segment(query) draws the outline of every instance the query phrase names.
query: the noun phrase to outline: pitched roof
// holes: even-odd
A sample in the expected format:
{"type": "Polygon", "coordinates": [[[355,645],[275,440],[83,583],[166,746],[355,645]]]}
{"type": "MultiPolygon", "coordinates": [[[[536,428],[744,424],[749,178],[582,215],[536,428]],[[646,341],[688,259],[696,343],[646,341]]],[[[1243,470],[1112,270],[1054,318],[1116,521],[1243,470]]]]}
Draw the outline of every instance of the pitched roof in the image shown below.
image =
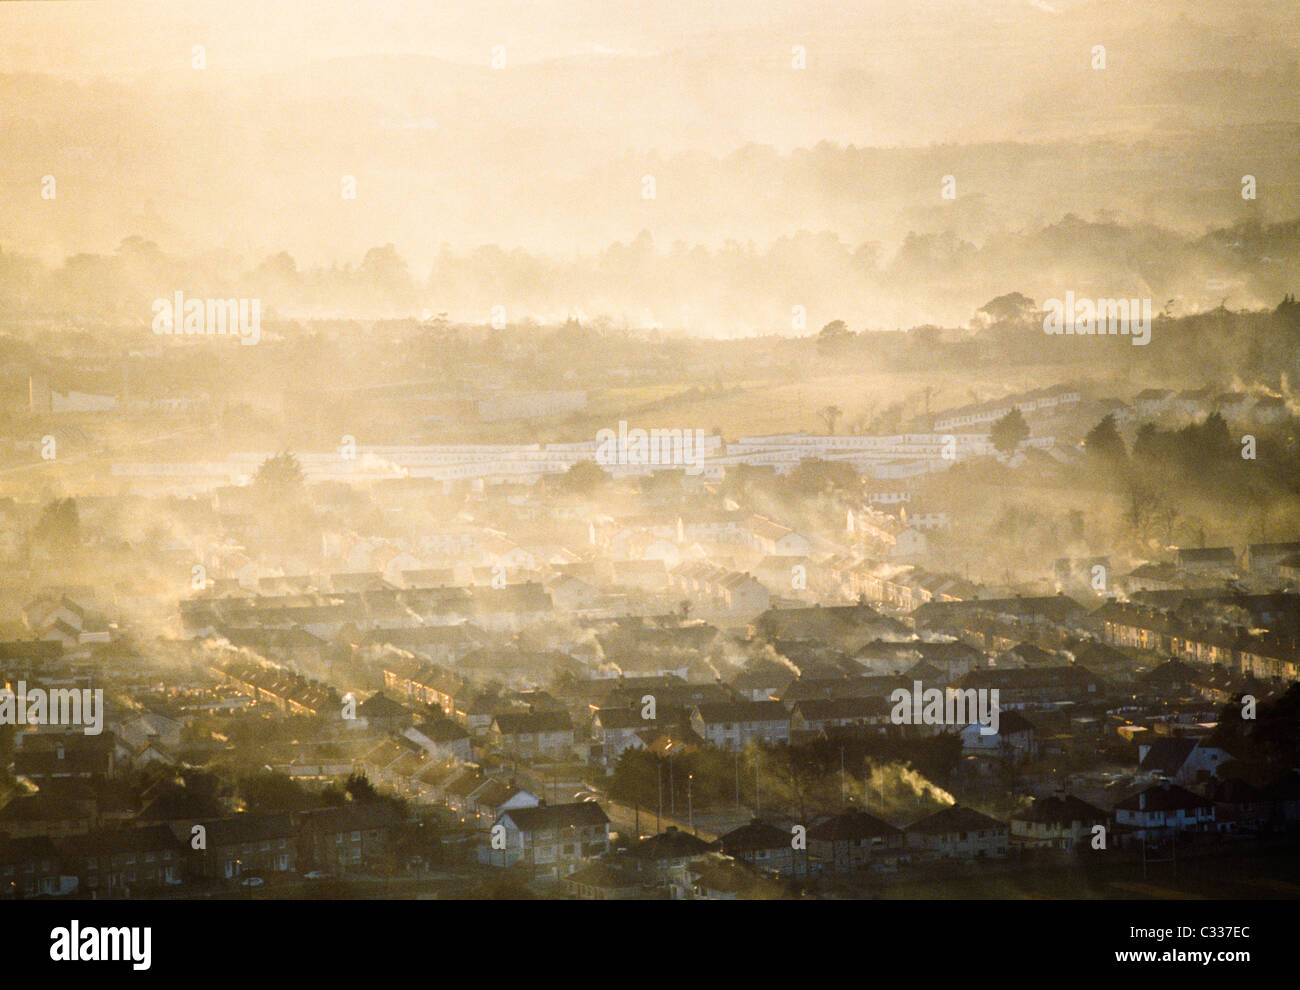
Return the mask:
{"type": "Polygon", "coordinates": [[[703,703],[695,707],[705,723],[767,722],[788,720],[789,713],[785,705],[778,701],[742,701],[729,703],[703,703]]]}
{"type": "Polygon", "coordinates": [[[1170,776],[1177,774],[1195,749],[1197,744],[1195,740],[1180,738],[1161,738],[1153,740],[1141,759],[1139,765],[1141,769],[1160,772],[1170,776]]]}
{"type": "Polygon", "coordinates": [[[962,832],[1000,830],[1007,828],[1003,822],[961,805],[953,805],[923,818],[906,827],[905,831],[934,835],[941,835],[962,832]]]}
{"type": "Polygon", "coordinates": [[[309,811],[302,814],[302,820],[305,827],[328,834],[344,833],[356,830],[369,830],[387,827],[397,824],[403,819],[396,807],[388,801],[353,803],[337,807],[309,811]]]}
{"type": "Polygon", "coordinates": [[[571,731],[573,727],[568,711],[539,711],[535,712],[503,713],[494,716],[494,724],[503,735],[512,735],[524,733],[555,732],[571,731]]]}
{"type": "Polygon", "coordinates": [[[609,818],[597,802],[577,802],[572,804],[546,805],[530,808],[515,809],[502,813],[498,821],[509,818],[520,831],[529,832],[566,827],[591,827],[608,824],[609,818]]]}
{"type": "Polygon", "coordinates": [[[812,826],[808,831],[809,838],[821,841],[860,841],[873,838],[902,835],[902,831],[894,826],[860,809],[854,808],[829,818],[812,826]]]}
{"type": "Polygon", "coordinates": [[[412,714],[404,706],[386,696],[381,692],[376,692],[360,705],[357,710],[360,715],[367,718],[398,718],[412,714]]]}
{"type": "Polygon", "coordinates": [[[884,697],[840,697],[838,698],[811,698],[797,702],[795,707],[805,720],[814,721],[833,719],[851,719],[876,717],[888,714],[891,709],[890,703],[884,697]]]}
{"type": "Polygon", "coordinates": [[[663,833],[643,839],[627,849],[627,855],[642,860],[658,861],[674,859],[683,859],[707,853],[712,844],[689,833],[679,830],[674,826],[668,826],[663,833]]]}
{"type": "Polygon", "coordinates": [[[143,827],[114,829],[104,829],[78,836],[73,836],[59,841],[58,846],[63,854],[72,857],[98,857],[115,855],[121,853],[173,850],[178,852],[184,847],[173,831],[167,825],[152,825],[143,827]]]}
{"type": "Polygon", "coordinates": [[[1116,804],[1116,810],[1139,811],[1169,811],[1183,809],[1208,808],[1212,806],[1212,802],[1186,789],[1167,782],[1163,782],[1151,786],[1116,804]]]}
{"type": "Polygon", "coordinates": [[[1016,820],[1050,824],[1070,824],[1074,822],[1104,822],[1108,817],[1106,812],[1072,795],[1065,794],[1049,796],[1037,799],[1026,809],[1013,815],[1016,820]]]}
{"type": "Polygon", "coordinates": [[[209,820],[201,823],[205,829],[209,847],[246,843],[266,839],[291,837],[297,835],[297,830],[288,814],[260,814],[244,813],[225,818],[209,820]]]}
{"type": "Polygon", "coordinates": [[[718,843],[727,854],[750,851],[791,848],[792,833],[777,827],[759,819],[753,819],[750,823],[725,834],[719,838],[718,843]]]}

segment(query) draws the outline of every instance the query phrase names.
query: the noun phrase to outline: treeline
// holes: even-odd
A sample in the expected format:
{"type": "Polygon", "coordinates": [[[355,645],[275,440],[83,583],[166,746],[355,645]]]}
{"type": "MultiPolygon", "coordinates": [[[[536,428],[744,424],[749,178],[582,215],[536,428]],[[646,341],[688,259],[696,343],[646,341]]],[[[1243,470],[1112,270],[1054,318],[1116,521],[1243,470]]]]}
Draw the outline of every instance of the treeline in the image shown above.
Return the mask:
{"type": "MultiPolygon", "coordinates": [[[[393,243],[370,248],[357,264],[302,267],[285,251],[252,265],[228,255],[175,257],[145,238],[128,237],[113,254],[76,254],[52,270],[22,253],[0,253],[0,309],[20,317],[54,315],[149,325],[153,300],[182,289],[191,297],[254,297],[262,300],[263,317],[326,311],[368,318],[446,314],[453,322],[558,322],[578,313],[588,320],[602,315],[616,325],[653,326],[711,334],[811,334],[828,321],[844,317],[850,330],[893,330],[930,323],[953,327],[988,323],[975,309],[999,289],[1014,288],[1039,302],[1073,291],[1078,297],[1151,297],[1155,313],[1213,312],[1201,318],[1217,336],[1236,334],[1235,314],[1212,310],[1225,300],[1236,310],[1270,306],[1293,288],[1300,265],[1300,221],[1267,225],[1250,220],[1197,238],[1069,215],[1024,235],[988,237],[981,244],[950,233],[909,233],[897,251],[886,252],[876,243],[849,244],[835,233],[800,231],[766,243],[729,241],[717,247],[659,242],[647,231],[600,251],[562,258],[489,245],[470,250],[441,249],[427,273],[415,272],[393,243]]],[[[1127,338],[1053,338],[1013,320],[984,329],[1007,355],[1092,361],[1102,349],[1130,348],[1127,338]]],[[[1215,363],[1215,350],[1177,337],[1162,325],[1140,356],[1162,368],[1200,360],[1215,363]]]]}

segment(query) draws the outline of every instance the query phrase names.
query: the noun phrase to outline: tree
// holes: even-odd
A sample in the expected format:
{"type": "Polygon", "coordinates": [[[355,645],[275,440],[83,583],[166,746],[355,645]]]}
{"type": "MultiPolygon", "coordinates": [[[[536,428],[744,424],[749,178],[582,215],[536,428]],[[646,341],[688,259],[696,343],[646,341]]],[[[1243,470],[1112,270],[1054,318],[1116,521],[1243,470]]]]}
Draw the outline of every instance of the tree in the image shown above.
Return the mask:
{"type": "Polygon", "coordinates": [[[75,500],[71,498],[53,500],[44,507],[33,531],[35,541],[53,551],[65,552],[73,550],[80,545],[79,514],[75,500]]]}
{"type": "Polygon", "coordinates": [[[320,802],[316,796],[285,774],[265,771],[239,779],[238,790],[248,810],[254,812],[290,812],[308,810],[319,806],[320,802]]]}
{"type": "Polygon", "coordinates": [[[304,486],[304,480],[301,466],[294,453],[284,451],[266,459],[259,467],[254,478],[253,485],[264,497],[274,501],[289,500],[302,493],[304,486]]]}
{"type": "Polygon", "coordinates": [[[836,423],[843,414],[843,412],[838,406],[832,405],[828,405],[818,412],[826,424],[829,434],[834,435],[836,423]]]}
{"type": "Polygon", "coordinates": [[[1127,487],[1124,519],[1141,538],[1145,539],[1153,520],[1158,498],[1156,492],[1151,488],[1137,481],[1131,481],[1127,487]]]}
{"type": "Polygon", "coordinates": [[[1033,300],[1017,291],[992,299],[975,312],[977,321],[990,325],[1026,323],[1038,314],[1033,300]]]}
{"type": "Polygon", "coordinates": [[[1108,414],[1086,434],[1084,442],[1085,448],[1089,454],[1108,464],[1117,465],[1124,463],[1127,458],[1127,448],[1116,426],[1114,414],[1108,414]]]}
{"type": "Polygon", "coordinates": [[[1166,448],[1166,435],[1156,427],[1153,423],[1147,422],[1140,427],[1136,435],[1131,453],[1135,459],[1148,463],[1163,455],[1166,448]]]}
{"type": "Polygon", "coordinates": [[[1017,406],[1010,411],[993,425],[990,436],[995,449],[1005,456],[1012,454],[1024,440],[1030,436],[1030,429],[1017,406]]]}
{"type": "Polygon", "coordinates": [[[609,475],[596,463],[589,461],[578,461],[567,472],[555,479],[556,486],[559,490],[577,494],[589,494],[609,481],[609,475]]]}
{"type": "Polygon", "coordinates": [[[392,243],[369,249],[357,270],[357,276],[361,283],[375,290],[392,302],[400,302],[410,297],[413,285],[407,264],[392,243]]]}
{"type": "Polygon", "coordinates": [[[837,352],[852,339],[853,335],[843,320],[834,320],[824,326],[818,335],[816,347],[820,355],[827,355],[837,352]]]}
{"type": "Polygon", "coordinates": [[[1236,449],[1227,424],[1224,418],[1219,412],[1215,411],[1208,416],[1199,428],[1198,447],[1212,460],[1221,460],[1232,457],[1236,449]]]}
{"type": "Polygon", "coordinates": [[[781,481],[781,490],[788,499],[804,498],[836,490],[855,492],[861,489],[861,477],[847,461],[826,461],[816,458],[803,458],[781,481]]]}

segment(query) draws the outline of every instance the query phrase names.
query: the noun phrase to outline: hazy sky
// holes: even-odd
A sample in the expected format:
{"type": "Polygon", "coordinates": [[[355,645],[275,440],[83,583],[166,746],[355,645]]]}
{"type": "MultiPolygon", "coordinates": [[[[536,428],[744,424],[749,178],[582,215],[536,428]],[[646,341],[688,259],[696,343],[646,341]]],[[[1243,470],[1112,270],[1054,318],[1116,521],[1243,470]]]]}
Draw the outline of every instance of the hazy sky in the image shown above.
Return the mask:
{"type": "MultiPolygon", "coordinates": [[[[130,235],[155,241],[166,254],[235,255],[244,267],[283,249],[303,264],[355,264],[371,247],[392,242],[422,278],[444,245],[466,252],[486,243],[569,259],[650,233],[656,246],[754,244],[760,249],[803,231],[842,237],[850,248],[879,243],[886,260],[911,232],[982,242],[1055,223],[1068,213],[1173,229],[1188,237],[1250,217],[1284,221],[1300,214],[1295,125],[1300,124],[1300,26],[1292,0],[1138,2],[1134,0],[697,0],[668,4],[628,0],[375,0],[0,0],[0,251],[25,253],[54,266],[78,252],[111,252],[130,235]],[[1259,200],[1243,203],[1238,184],[1248,172],[1260,181],[1259,200]],[[940,199],[940,179],[956,176],[956,199],[940,199]],[[58,179],[58,199],[41,195],[45,176],[58,179]],[[505,46],[506,72],[490,65],[497,45],[505,46]],[[806,51],[806,69],[792,71],[795,46],[806,51]],[[355,200],[339,193],[348,176],[357,180],[355,200]],[[654,199],[642,196],[647,175],[657,180],[654,199]],[[1097,45],[1105,48],[1104,72],[1092,64],[1097,45]]],[[[501,262],[480,265],[489,284],[501,262]]]]}
{"type": "Polygon", "coordinates": [[[714,51],[735,57],[763,57],[769,48],[821,40],[823,54],[867,61],[900,45],[911,48],[919,73],[936,54],[933,42],[952,38],[969,47],[1011,45],[1028,34],[1056,30],[1056,23],[1092,23],[1100,30],[1151,30],[1142,40],[1156,57],[1177,32],[1172,19],[1184,12],[1198,21],[1234,25],[1247,34],[1264,29],[1274,42],[1295,37],[1296,26],[1278,20],[1295,7],[1286,2],[1240,3],[1164,2],[1160,4],[1034,0],[855,0],[851,4],[829,0],[708,0],[665,4],[633,0],[480,0],[474,2],[290,0],[19,0],[0,3],[0,71],[31,70],[72,75],[157,73],[188,67],[190,45],[207,45],[214,64],[242,71],[283,68],[300,59],[387,52],[421,53],[464,62],[487,61],[492,45],[505,44],[516,61],[605,52],[634,55],[676,50],[714,51]]]}

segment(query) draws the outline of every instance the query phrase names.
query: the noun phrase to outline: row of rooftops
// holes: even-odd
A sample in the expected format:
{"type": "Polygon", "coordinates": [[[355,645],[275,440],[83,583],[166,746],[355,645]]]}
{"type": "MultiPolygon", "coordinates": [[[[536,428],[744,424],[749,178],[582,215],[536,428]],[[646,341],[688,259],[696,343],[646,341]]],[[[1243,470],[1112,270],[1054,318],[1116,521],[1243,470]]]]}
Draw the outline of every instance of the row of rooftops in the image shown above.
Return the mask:
{"type": "Polygon", "coordinates": [[[1109,602],[1094,613],[1101,622],[1117,626],[1141,629],[1186,642],[1210,645],[1239,654],[1246,653],[1292,663],[1300,662],[1300,641],[1295,636],[1269,632],[1254,632],[1241,626],[1189,620],[1162,609],[1131,603],[1109,602]]]}
{"type": "Polygon", "coordinates": [[[506,612],[547,612],[554,608],[550,596],[538,582],[523,582],[502,587],[465,586],[416,588],[380,588],[353,592],[239,596],[223,597],[202,596],[182,600],[179,607],[186,626],[221,625],[229,626],[344,621],[371,623],[377,615],[390,614],[406,618],[413,612],[422,616],[458,616],[468,619],[478,615],[506,612]]]}
{"type": "Polygon", "coordinates": [[[0,839],[0,864],[29,862],[38,850],[62,860],[96,859],[105,860],[126,853],[169,852],[178,855],[191,855],[191,829],[198,824],[204,827],[207,849],[215,851],[223,847],[235,847],[268,840],[295,839],[305,832],[333,835],[391,827],[401,822],[401,816],[390,802],[375,802],[286,813],[245,813],[220,818],[131,827],[105,828],[60,839],[0,839]]]}
{"type": "Polygon", "coordinates": [[[334,688],[302,676],[274,667],[245,662],[229,662],[217,669],[219,673],[244,690],[267,695],[291,706],[318,713],[331,708],[341,710],[342,699],[334,688]]]}

